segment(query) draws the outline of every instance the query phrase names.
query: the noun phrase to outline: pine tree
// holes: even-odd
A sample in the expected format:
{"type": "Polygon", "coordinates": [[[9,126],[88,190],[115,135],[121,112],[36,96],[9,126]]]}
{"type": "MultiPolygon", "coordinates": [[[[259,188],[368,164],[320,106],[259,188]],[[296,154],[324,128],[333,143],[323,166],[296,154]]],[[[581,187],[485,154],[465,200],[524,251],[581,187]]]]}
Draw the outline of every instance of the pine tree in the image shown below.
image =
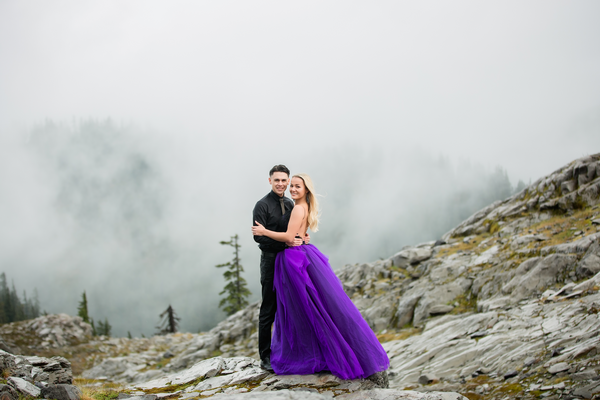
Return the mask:
{"type": "Polygon", "coordinates": [[[161,320],[159,324],[156,328],[159,329],[158,335],[163,335],[169,333],[173,333],[177,332],[178,324],[180,317],[179,318],[170,304],[167,309],[163,312],[160,315],[161,320]]]}
{"type": "Polygon", "coordinates": [[[0,294],[3,308],[4,322],[14,322],[14,314],[12,304],[12,300],[9,287],[8,288],[6,275],[4,272],[0,274],[0,294]]]}
{"type": "Polygon", "coordinates": [[[34,292],[33,301],[32,306],[33,304],[33,318],[36,318],[40,316],[40,308],[39,295],[37,289],[38,288],[34,288],[34,292]]]}
{"type": "Polygon", "coordinates": [[[112,326],[111,326],[108,321],[106,317],[103,323],[103,321],[99,321],[98,323],[97,334],[100,336],[106,336],[110,337],[111,335],[112,326]]]}
{"type": "Polygon", "coordinates": [[[78,310],[78,316],[82,318],[84,322],[89,323],[90,323],[90,320],[88,312],[88,306],[86,293],[85,290],[82,294],[82,299],[79,303],[78,310]]]}
{"type": "Polygon", "coordinates": [[[240,263],[239,252],[241,245],[238,244],[238,236],[237,234],[228,241],[221,241],[220,245],[228,245],[234,247],[234,257],[232,261],[215,266],[218,268],[229,267],[223,274],[224,278],[228,282],[224,288],[219,294],[222,295],[227,293],[226,297],[221,299],[219,306],[229,315],[231,315],[247,306],[248,304],[247,298],[251,293],[247,288],[246,280],[241,275],[243,268],[240,263]]]}

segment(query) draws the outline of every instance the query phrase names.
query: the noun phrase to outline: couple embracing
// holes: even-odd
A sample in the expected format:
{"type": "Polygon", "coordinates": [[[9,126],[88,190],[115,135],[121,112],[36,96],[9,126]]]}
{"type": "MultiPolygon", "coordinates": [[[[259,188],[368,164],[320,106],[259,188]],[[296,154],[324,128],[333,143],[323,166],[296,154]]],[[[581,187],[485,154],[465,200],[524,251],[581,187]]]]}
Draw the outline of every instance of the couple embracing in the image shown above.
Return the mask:
{"type": "Polygon", "coordinates": [[[364,378],[388,368],[389,359],[375,335],[347,295],[324,255],[309,241],[308,229],[315,233],[318,228],[318,203],[312,181],[307,174],[296,174],[290,180],[290,171],[283,165],[276,165],[269,171],[269,182],[273,190],[256,203],[253,214],[254,225],[251,231],[262,252],[260,266],[261,271],[262,301],[259,317],[259,352],[263,368],[281,375],[294,374],[311,374],[326,370],[343,379],[364,378]],[[288,184],[293,201],[284,196],[288,184]]]}

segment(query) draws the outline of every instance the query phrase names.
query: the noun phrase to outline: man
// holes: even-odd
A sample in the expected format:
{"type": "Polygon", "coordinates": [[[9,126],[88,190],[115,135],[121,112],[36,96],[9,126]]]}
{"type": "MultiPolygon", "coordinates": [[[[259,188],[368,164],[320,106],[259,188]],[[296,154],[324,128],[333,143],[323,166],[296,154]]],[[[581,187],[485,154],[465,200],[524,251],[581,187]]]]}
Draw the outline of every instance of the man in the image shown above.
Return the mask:
{"type": "MultiPolygon", "coordinates": [[[[286,243],[279,242],[265,236],[254,236],[254,240],[258,243],[262,253],[260,264],[262,295],[262,303],[259,315],[258,338],[259,353],[261,360],[261,367],[273,373],[270,361],[271,347],[271,327],[274,321],[276,312],[276,297],[273,287],[275,260],[278,253],[287,247],[301,245],[303,240],[297,237],[294,242],[286,243]]],[[[286,232],[288,223],[282,219],[283,215],[294,207],[293,201],[284,195],[290,181],[290,170],[284,165],[276,165],[270,170],[268,182],[273,190],[256,203],[253,212],[253,226],[255,220],[270,230],[280,232],[286,232]]]]}

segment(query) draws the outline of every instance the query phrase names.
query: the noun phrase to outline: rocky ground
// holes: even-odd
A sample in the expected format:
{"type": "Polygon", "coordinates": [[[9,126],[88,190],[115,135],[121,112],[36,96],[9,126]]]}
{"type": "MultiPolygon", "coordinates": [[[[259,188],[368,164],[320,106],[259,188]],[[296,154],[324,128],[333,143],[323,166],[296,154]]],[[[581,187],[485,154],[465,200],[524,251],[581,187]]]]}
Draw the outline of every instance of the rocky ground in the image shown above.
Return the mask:
{"type": "Polygon", "coordinates": [[[230,317],[207,333],[170,335],[146,339],[99,339],[68,348],[73,359],[79,357],[85,386],[120,384],[122,396],[149,395],[189,398],[238,396],[269,398],[460,398],[459,393],[470,399],[600,398],[600,322],[597,314],[600,309],[600,161],[600,154],[577,160],[534,183],[517,195],[495,203],[476,213],[438,241],[408,247],[388,259],[358,265],[348,265],[336,272],[347,292],[379,337],[390,357],[389,389],[383,377],[346,383],[328,374],[304,377],[279,377],[263,373],[256,365],[256,328],[259,304],[254,304],[230,317]]]}

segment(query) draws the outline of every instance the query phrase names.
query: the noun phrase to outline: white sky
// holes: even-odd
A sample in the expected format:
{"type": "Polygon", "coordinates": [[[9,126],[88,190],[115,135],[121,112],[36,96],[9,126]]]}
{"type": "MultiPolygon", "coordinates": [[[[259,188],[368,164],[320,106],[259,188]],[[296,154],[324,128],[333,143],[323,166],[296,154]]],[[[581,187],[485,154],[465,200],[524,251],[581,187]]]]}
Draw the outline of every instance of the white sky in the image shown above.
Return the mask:
{"type": "Polygon", "coordinates": [[[574,158],[599,151],[600,92],[600,4],[596,1],[452,1],[361,1],[313,1],[291,2],[265,1],[102,1],[4,1],[0,2],[0,119],[5,132],[47,117],[62,120],[91,117],[130,121],[174,137],[190,136],[205,144],[217,141],[235,141],[240,152],[257,151],[260,156],[279,151],[282,145],[308,150],[312,146],[332,145],[342,141],[398,146],[413,143],[454,158],[463,157],[491,166],[498,164],[506,167],[512,180],[535,178],[574,158]],[[568,140],[575,131],[579,133],[577,140],[568,140]]]}

